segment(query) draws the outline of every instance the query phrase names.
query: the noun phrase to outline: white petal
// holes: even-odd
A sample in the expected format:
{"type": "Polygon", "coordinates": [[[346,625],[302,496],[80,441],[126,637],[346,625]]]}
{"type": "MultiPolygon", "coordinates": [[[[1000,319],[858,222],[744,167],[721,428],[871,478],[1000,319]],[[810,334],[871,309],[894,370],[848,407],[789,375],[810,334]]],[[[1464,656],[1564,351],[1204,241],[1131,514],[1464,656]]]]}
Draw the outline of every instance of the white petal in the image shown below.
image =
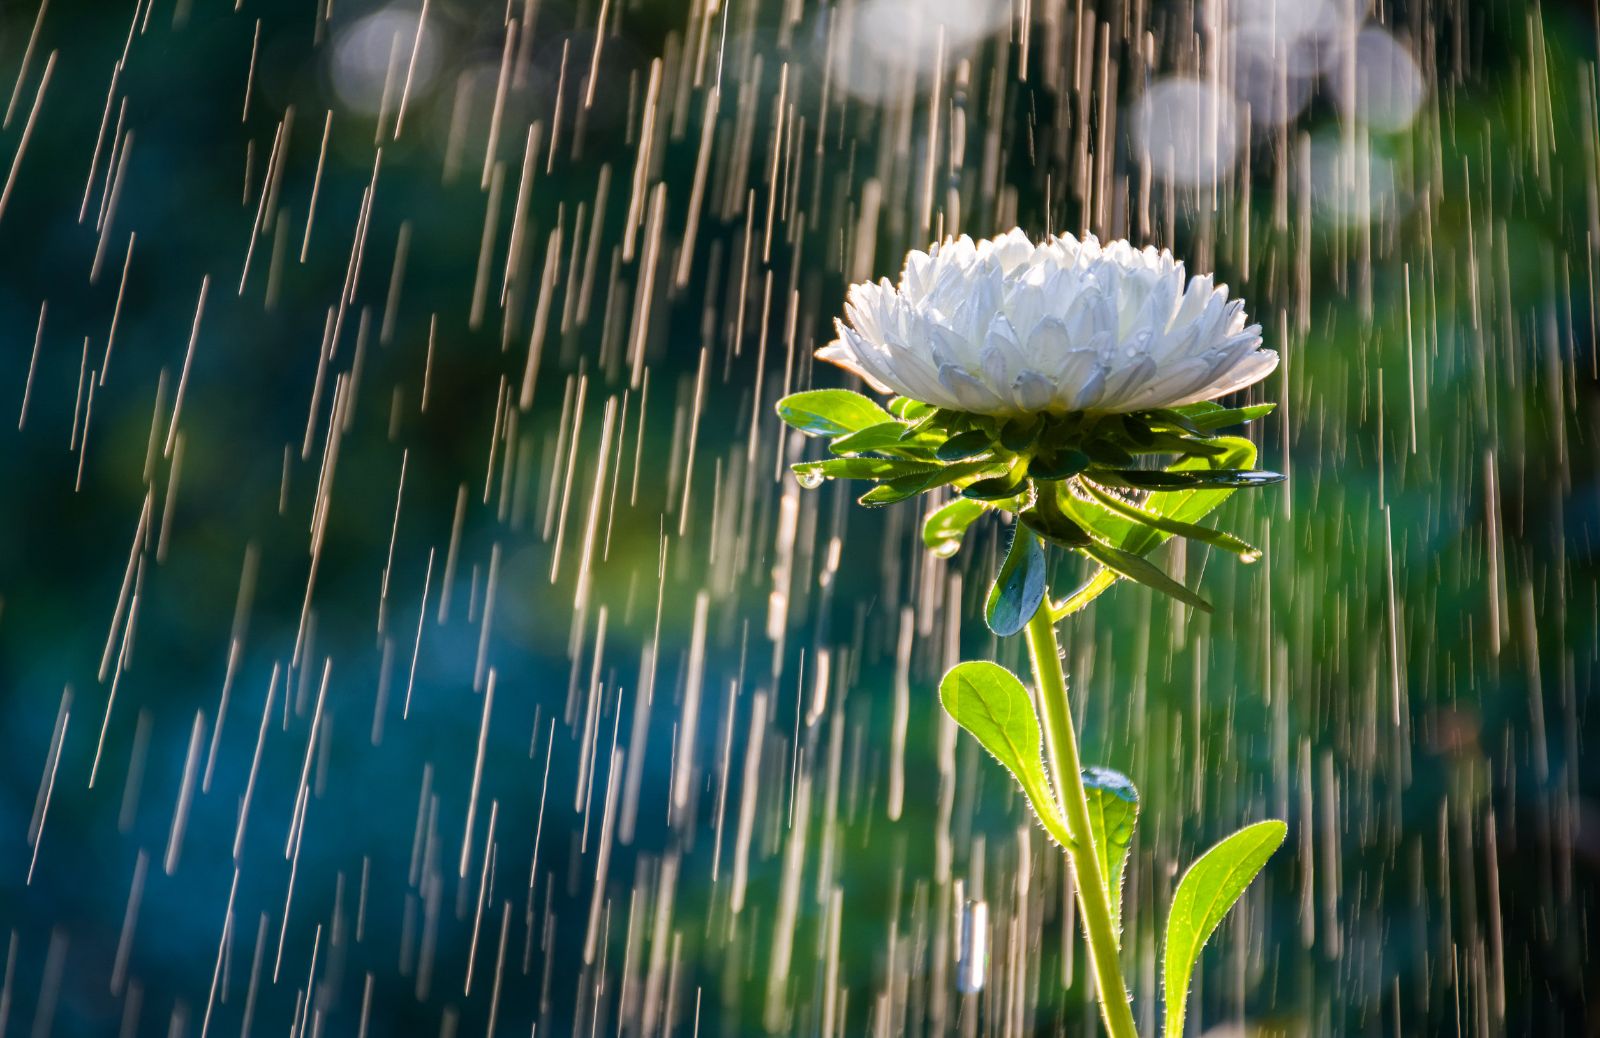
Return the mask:
{"type": "Polygon", "coordinates": [[[1160,367],[1158,375],[1128,394],[1125,403],[1129,410],[1136,410],[1166,407],[1192,393],[1204,388],[1214,377],[1212,365],[1200,358],[1190,358],[1171,365],[1160,367]]]}
{"type": "Polygon", "coordinates": [[[1028,360],[1010,324],[1003,315],[996,315],[987,332],[980,353],[980,365],[991,386],[1010,386],[1018,375],[1027,367],[1028,360]]]}
{"type": "Polygon", "coordinates": [[[1279,355],[1274,350],[1259,350],[1201,390],[1174,401],[1168,406],[1178,406],[1203,400],[1210,400],[1243,389],[1265,378],[1275,370],[1279,362],[1279,355]]]}
{"type": "Polygon", "coordinates": [[[895,389],[881,381],[861,365],[854,354],[836,342],[817,351],[817,358],[836,365],[860,377],[879,393],[892,393],[895,389]]]}
{"type": "Polygon", "coordinates": [[[1127,402],[1143,384],[1153,378],[1157,369],[1155,362],[1147,356],[1133,361],[1107,377],[1105,386],[1098,407],[1105,410],[1123,410],[1132,409],[1127,402]]]}
{"type": "Polygon", "coordinates": [[[994,392],[993,388],[964,370],[952,365],[940,368],[939,377],[944,387],[957,401],[954,407],[977,413],[1006,413],[1010,406],[994,392]]]}
{"type": "Polygon", "coordinates": [[[1062,233],[1034,244],[1022,230],[1015,229],[979,243],[963,235],[908,254],[898,280],[851,286],[837,340],[817,352],[818,358],[855,372],[877,389],[956,409],[997,414],[1078,410],[1129,410],[1206,399],[1258,381],[1277,363],[1274,353],[1260,350],[1260,326],[1248,325],[1243,305],[1209,275],[1187,278],[1183,264],[1166,251],[1062,233]]]}
{"type": "Polygon", "coordinates": [[[1026,370],[1013,381],[1014,398],[1022,411],[1027,412],[1043,411],[1049,409],[1056,386],[1050,379],[1036,371],[1026,370]]]}
{"type": "Polygon", "coordinates": [[[1071,349],[1061,360],[1057,368],[1055,401],[1060,410],[1083,410],[1094,406],[1099,399],[1109,369],[1099,350],[1092,348],[1071,349]]]}

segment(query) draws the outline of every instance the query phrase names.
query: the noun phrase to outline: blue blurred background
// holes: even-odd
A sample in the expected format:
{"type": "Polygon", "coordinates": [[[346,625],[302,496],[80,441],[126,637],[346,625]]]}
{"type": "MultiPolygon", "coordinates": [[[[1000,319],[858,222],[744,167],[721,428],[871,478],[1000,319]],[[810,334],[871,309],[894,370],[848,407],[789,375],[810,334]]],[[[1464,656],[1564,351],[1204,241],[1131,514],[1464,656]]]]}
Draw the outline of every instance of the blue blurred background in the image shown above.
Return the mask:
{"type": "MultiPolygon", "coordinates": [[[[348,1033],[1094,1033],[1062,864],[999,769],[939,714],[937,676],[961,658],[1021,659],[978,620],[1004,531],[982,528],[950,563],[921,550],[916,506],[863,511],[841,485],[801,492],[783,471],[808,450],[771,417],[778,396],[807,385],[850,281],[897,274],[904,252],[950,233],[1085,231],[1168,247],[1245,297],[1284,366],[1250,396],[1282,405],[1249,433],[1288,483],[1229,502],[1223,523],[1267,550],[1254,568],[1188,548],[1158,558],[1218,605],[1208,617],[1124,585],[1062,629],[1088,758],[1127,771],[1144,793],[1125,944],[1141,1024],[1155,1033],[1159,924],[1181,868],[1212,840],[1259,816],[1287,818],[1290,841],[1207,953],[1190,1029],[1215,1035],[1594,1034],[1595,777],[1584,770],[1600,631],[1595,263],[1600,237],[1595,8],[1560,2],[748,0],[71,2],[0,5],[0,94],[16,83],[0,138],[0,402],[7,416],[0,526],[0,1032],[41,1034],[348,1033]]],[[[1088,575],[1059,557],[1058,588],[1088,575]]]]}

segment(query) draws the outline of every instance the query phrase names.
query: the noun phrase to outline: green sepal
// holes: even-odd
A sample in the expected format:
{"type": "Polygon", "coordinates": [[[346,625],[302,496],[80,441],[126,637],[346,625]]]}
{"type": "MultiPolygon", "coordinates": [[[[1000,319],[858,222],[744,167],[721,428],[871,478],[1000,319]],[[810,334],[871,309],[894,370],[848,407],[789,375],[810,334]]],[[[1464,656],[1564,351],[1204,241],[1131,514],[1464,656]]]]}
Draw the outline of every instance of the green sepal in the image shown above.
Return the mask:
{"type": "Polygon", "coordinates": [[[824,389],[799,392],[783,398],[776,403],[777,414],[786,423],[808,435],[819,436],[837,436],[854,432],[891,420],[891,415],[864,395],[843,389],[824,389]]]}
{"type": "Polygon", "coordinates": [[[864,493],[857,499],[857,503],[867,507],[881,507],[911,498],[922,492],[919,484],[907,486],[915,477],[908,477],[908,479],[888,482],[879,485],[864,493]]]}
{"type": "Polygon", "coordinates": [[[1171,427],[1179,431],[1197,436],[1207,436],[1207,431],[1179,409],[1159,409],[1147,413],[1149,418],[1158,424],[1163,424],[1171,427]]]}
{"type": "Polygon", "coordinates": [[[1208,527],[1190,523],[1146,511],[1107,492],[1090,481],[1084,481],[1084,487],[1103,508],[1121,517],[1153,528],[1165,534],[1196,540],[1235,554],[1244,562],[1253,563],[1261,558],[1261,551],[1233,535],[1208,527]]]}
{"type": "Polygon", "coordinates": [[[867,479],[874,480],[894,480],[912,476],[924,475],[937,471],[937,466],[927,463],[900,459],[869,457],[843,457],[794,464],[790,468],[804,483],[819,478],[867,479]]]}
{"type": "Polygon", "coordinates": [[[926,447],[911,440],[906,440],[902,435],[906,427],[903,423],[893,420],[873,425],[833,440],[828,447],[833,454],[853,454],[874,451],[889,453],[928,454],[926,447]]]}
{"type": "Polygon", "coordinates": [[[905,425],[901,437],[906,440],[914,439],[925,434],[936,434],[943,432],[946,436],[965,427],[964,416],[941,409],[932,408],[912,419],[908,419],[909,424],[905,425]]]}
{"type": "MultiPolygon", "coordinates": [[[[1196,487],[1149,493],[1141,503],[1143,511],[1191,523],[1202,519],[1229,498],[1236,490],[1232,487],[1196,487]]],[[[1258,450],[1250,440],[1239,437],[1220,437],[1214,442],[1228,448],[1229,453],[1217,459],[1186,458],[1168,467],[1170,471],[1200,471],[1212,467],[1243,469],[1255,464],[1258,450]]],[[[1124,536],[1115,542],[1118,547],[1136,554],[1146,554],[1170,536],[1148,525],[1127,523],[1124,536]]]]}
{"type": "Polygon", "coordinates": [[[1266,403],[1228,409],[1211,401],[1203,401],[1168,410],[1192,423],[1203,432],[1247,423],[1271,414],[1277,407],[1277,403],[1266,403]]]}
{"type": "MultiPolygon", "coordinates": [[[[1058,497],[1065,510],[1099,539],[1134,555],[1145,555],[1172,536],[1148,524],[1129,521],[1096,504],[1063,492],[1058,497]]],[[[1149,493],[1141,503],[1142,511],[1190,523],[1203,518],[1222,504],[1235,492],[1235,488],[1198,487],[1149,493]]],[[[1197,470],[1212,466],[1245,468],[1254,464],[1257,455],[1254,443],[1241,437],[1219,437],[1215,442],[1226,447],[1229,453],[1214,461],[1204,458],[1185,458],[1169,467],[1175,471],[1197,470]]],[[[1121,574],[1111,568],[1101,568],[1071,595],[1052,607],[1052,616],[1058,620],[1082,610],[1116,583],[1121,574]]]]}
{"type": "Polygon", "coordinates": [[[1012,476],[1008,474],[988,478],[972,483],[961,491],[963,496],[984,501],[998,501],[1018,496],[1026,489],[1026,479],[1012,476]]]}
{"type": "Polygon", "coordinates": [[[1201,486],[1241,488],[1275,484],[1286,479],[1282,474],[1265,470],[1213,469],[1186,471],[1172,469],[1148,470],[1126,468],[1096,469],[1091,475],[1096,481],[1109,485],[1151,490],[1166,490],[1201,486]]]}
{"type": "Polygon", "coordinates": [[[1043,419],[1038,415],[1031,415],[1011,419],[1002,426],[999,433],[1000,444],[1007,450],[1016,453],[1022,453],[1030,449],[1037,441],[1045,426],[1043,419]]]}
{"type": "Polygon", "coordinates": [[[1027,471],[1029,478],[1044,481],[1056,481],[1063,480],[1084,471],[1090,465],[1090,459],[1086,453],[1075,448],[1063,448],[1045,453],[1036,454],[1029,461],[1027,471]]]}
{"type": "Polygon", "coordinates": [[[989,436],[981,430],[973,429],[953,435],[935,448],[934,454],[940,461],[949,462],[964,460],[989,451],[992,447],[992,442],[989,436]]]}
{"type": "Polygon", "coordinates": [[[1162,454],[1220,456],[1227,452],[1227,448],[1218,445],[1210,439],[1175,434],[1162,431],[1152,431],[1147,441],[1139,446],[1133,453],[1140,454],[1162,454]]]}
{"type": "Polygon", "coordinates": [[[933,412],[935,408],[931,405],[902,396],[894,396],[888,401],[887,409],[895,418],[907,421],[915,421],[933,412]]]}
{"type": "Polygon", "coordinates": [[[1140,448],[1148,448],[1153,445],[1155,434],[1148,423],[1137,416],[1132,414],[1121,415],[1121,427],[1126,436],[1135,445],[1140,448]]]}
{"type": "Polygon", "coordinates": [[[1053,505],[1096,540],[1113,547],[1123,548],[1136,524],[1110,511],[1096,502],[1084,499],[1071,491],[1071,484],[1062,483],[1054,486],[1051,496],[1053,505]]]}
{"type": "Polygon", "coordinates": [[[1036,494],[1033,506],[1022,511],[1019,516],[1022,522],[1046,541],[1068,548],[1075,548],[1087,543],[1091,539],[1082,526],[1064,512],[1059,501],[1061,491],[1051,487],[1041,487],[1036,494]]]}
{"type": "Polygon", "coordinates": [[[904,500],[932,489],[991,474],[1002,474],[1007,471],[1007,465],[987,459],[981,459],[974,461],[960,462],[940,467],[932,467],[927,471],[894,479],[870,491],[859,499],[859,503],[869,506],[880,506],[904,500]]]}
{"type": "Polygon", "coordinates": [[[1108,439],[1098,438],[1085,441],[1081,448],[1096,464],[1110,466],[1126,466],[1134,464],[1134,456],[1123,447],[1108,439]]]}
{"type": "Polygon", "coordinates": [[[1193,607],[1208,613],[1213,611],[1211,604],[1143,557],[1094,541],[1076,548],[1076,550],[1116,573],[1175,598],[1193,607]]]}

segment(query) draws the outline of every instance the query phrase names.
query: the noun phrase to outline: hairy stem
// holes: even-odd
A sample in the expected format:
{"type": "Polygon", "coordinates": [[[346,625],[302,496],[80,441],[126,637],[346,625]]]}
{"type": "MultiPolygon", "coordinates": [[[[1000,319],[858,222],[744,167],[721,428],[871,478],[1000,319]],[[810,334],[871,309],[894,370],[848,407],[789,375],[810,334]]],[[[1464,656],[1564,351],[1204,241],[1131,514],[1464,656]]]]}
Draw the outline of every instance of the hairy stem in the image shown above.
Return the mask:
{"type": "Polygon", "coordinates": [[[1118,938],[1098,851],[1095,845],[1081,765],[1048,594],[1024,632],[1041,704],[1045,748],[1054,783],[1072,840],[1067,849],[1075,877],[1076,896],[1083,919],[1103,1019],[1110,1038],[1137,1038],[1137,1032],[1121,967],[1118,938]]]}

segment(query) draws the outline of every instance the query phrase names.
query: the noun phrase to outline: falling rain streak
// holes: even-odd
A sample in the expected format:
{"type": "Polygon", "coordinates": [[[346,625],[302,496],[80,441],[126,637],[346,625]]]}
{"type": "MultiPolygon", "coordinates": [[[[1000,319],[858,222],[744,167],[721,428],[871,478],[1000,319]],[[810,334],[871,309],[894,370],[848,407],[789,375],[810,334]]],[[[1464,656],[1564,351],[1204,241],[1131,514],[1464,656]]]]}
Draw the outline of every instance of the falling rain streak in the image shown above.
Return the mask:
{"type": "Polygon", "coordinates": [[[1159,1020],[1159,918],[1194,850],[1263,813],[1289,820],[1290,841],[1204,958],[1190,1029],[1214,1035],[1578,1034],[1592,1027],[1596,780],[1582,771],[1600,648],[1596,424],[1600,145],[1595,12],[1585,4],[1294,0],[688,0],[45,3],[0,10],[0,76],[11,80],[0,133],[0,392],[12,395],[0,544],[0,707],[8,763],[0,867],[0,1034],[1090,1034],[1097,1022],[1064,862],[1000,773],[937,707],[937,676],[964,657],[1021,658],[971,622],[1004,539],[986,531],[958,561],[924,552],[915,515],[854,509],[843,486],[804,489],[786,470],[816,450],[771,415],[780,395],[840,377],[813,368],[851,281],[895,274],[904,250],[950,234],[1073,230],[1164,245],[1242,294],[1284,363],[1269,385],[1282,409],[1251,432],[1287,484],[1228,507],[1265,556],[1248,580],[1197,547],[1161,557],[1178,578],[1203,573],[1218,614],[1115,591],[1072,630],[1066,662],[1086,738],[1145,792],[1123,948],[1143,1034],[1159,1020]]]}

